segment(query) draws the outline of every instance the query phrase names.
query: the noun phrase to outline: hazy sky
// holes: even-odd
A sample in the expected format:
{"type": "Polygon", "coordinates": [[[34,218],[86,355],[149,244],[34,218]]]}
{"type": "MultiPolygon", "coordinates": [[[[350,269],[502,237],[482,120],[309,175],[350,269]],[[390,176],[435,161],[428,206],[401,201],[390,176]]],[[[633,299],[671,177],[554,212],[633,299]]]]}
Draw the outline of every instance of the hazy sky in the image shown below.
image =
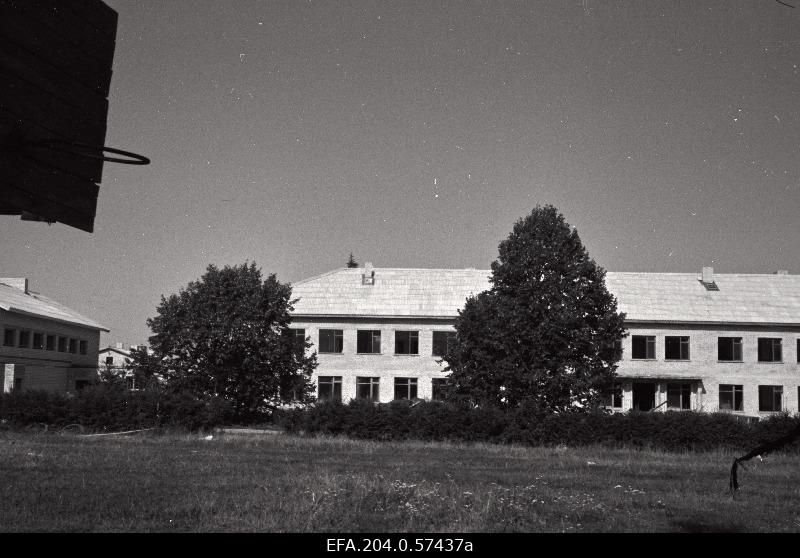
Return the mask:
{"type": "Polygon", "coordinates": [[[146,325],[160,299],[199,277],[209,263],[224,265],[253,261],[283,282],[297,281],[344,265],[351,250],[357,260],[385,267],[488,267],[515,222],[538,204],[554,204],[578,231],[594,260],[610,271],[698,272],[706,264],[721,272],[800,271],[800,11],[769,0],[668,2],[577,0],[546,2],[263,2],[232,0],[105,0],[119,15],[106,144],[150,156],[150,167],[105,164],[94,233],[0,216],[1,276],[28,276],[34,289],[100,321],[112,330],[101,342],[144,342],[150,333],[146,325]]]}

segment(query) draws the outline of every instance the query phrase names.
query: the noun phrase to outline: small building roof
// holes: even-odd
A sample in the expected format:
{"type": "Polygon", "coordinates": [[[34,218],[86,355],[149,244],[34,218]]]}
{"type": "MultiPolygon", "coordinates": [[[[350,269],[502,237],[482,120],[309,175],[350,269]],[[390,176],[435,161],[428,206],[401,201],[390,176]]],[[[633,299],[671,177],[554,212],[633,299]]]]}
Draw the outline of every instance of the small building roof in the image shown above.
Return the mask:
{"type": "Polygon", "coordinates": [[[0,309],[8,312],[38,317],[104,331],[110,330],[93,320],[78,313],[42,295],[0,282],[0,309]]]}
{"type": "MultiPolygon", "coordinates": [[[[605,285],[618,301],[618,309],[626,314],[627,322],[719,324],[730,323],[760,325],[800,325],[800,276],[784,274],[714,274],[711,289],[701,281],[700,273],[653,273],[607,272],[605,285]]],[[[490,270],[374,268],[374,284],[362,284],[363,268],[342,268],[293,284],[292,298],[296,300],[292,314],[296,317],[454,318],[468,297],[490,288],[490,270]]]]}

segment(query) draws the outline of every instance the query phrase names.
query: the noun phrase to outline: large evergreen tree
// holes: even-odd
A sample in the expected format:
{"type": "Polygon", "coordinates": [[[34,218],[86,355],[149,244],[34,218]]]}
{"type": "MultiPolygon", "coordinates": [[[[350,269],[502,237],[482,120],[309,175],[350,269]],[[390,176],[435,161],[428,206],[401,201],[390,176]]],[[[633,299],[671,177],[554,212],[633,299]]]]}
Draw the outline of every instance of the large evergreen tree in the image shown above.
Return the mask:
{"type": "Polygon", "coordinates": [[[316,354],[305,354],[310,344],[307,340],[295,338],[288,329],[292,301],[290,285],[282,284],[272,274],[263,282],[261,272],[254,263],[218,269],[212,264],[199,280],[191,282],[177,294],[162,298],[155,317],[146,321],[155,335],[149,338],[152,355],[141,352],[133,353],[133,365],[147,374],[163,378],[169,388],[189,390],[199,396],[210,395],[220,396],[232,402],[237,416],[243,418],[262,412],[279,402],[308,400],[313,389],[309,378],[316,364],[316,354]]]}
{"type": "Polygon", "coordinates": [[[537,207],[530,215],[518,221],[509,237],[500,243],[498,260],[492,263],[491,289],[468,299],[456,320],[457,341],[445,357],[450,373],[451,395],[467,399],[477,404],[508,408],[524,405],[541,412],[561,412],[593,408],[611,385],[619,356],[618,343],[624,335],[623,314],[617,312],[616,300],[605,288],[605,272],[590,258],[577,233],[553,206],[537,207]]]}

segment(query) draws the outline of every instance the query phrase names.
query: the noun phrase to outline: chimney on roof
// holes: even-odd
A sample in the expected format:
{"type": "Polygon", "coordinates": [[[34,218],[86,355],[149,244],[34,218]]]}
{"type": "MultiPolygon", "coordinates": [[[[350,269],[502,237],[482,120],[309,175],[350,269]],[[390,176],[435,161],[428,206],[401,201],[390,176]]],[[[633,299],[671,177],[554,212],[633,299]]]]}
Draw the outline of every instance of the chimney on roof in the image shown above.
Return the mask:
{"type": "Polygon", "coordinates": [[[115,348],[121,350],[125,349],[124,348],[124,344],[121,342],[116,342],[115,344],[115,348]]]}
{"type": "Polygon", "coordinates": [[[713,271],[713,267],[702,267],[702,277],[701,282],[709,284],[714,282],[713,271]]]}
{"type": "Polygon", "coordinates": [[[371,262],[366,262],[364,268],[364,272],[362,275],[362,285],[374,285],[374,279],[375,273],[371,262]]]}
{"type": "Polygon", "coordinates": [[[29,293],[28,286],[28,278],[0,278],[0,282],[23,291],[27,294],[29,293]]]}
{"type": "Polygon", "coordinates": [[[779,275],[789,275],[789,274],[788,270],[776,270],[774,273],[774,274],[779,275]]]}

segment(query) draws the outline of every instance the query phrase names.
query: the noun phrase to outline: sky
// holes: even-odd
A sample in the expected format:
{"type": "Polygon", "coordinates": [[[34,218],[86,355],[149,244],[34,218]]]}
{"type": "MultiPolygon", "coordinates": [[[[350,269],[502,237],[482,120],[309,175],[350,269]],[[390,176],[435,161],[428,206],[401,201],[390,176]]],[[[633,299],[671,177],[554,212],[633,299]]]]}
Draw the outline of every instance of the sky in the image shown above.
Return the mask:
{"type": "Polygon", "coordinates": [[[800,10],[769,0],[683,2],[572,0],[545,2],[365,1],[105,0],[119,15],[105,145],[150,156],[149,167],[105,163],[93,232],[0,216],[0,277],[28,277],[32,288],[108,326],[100,345],[145,342],[161,296],[174,293],[202,275],[209,264],[220,266],[253,262],[283,282],[295,282],[345,265],[349,255],[379,267],[488,268],[515,223],[537,205],[554,204],[578,233],[593,259],[608,271],[699,272],[706,265],[721,273],[800,272],[800,10]]]}

